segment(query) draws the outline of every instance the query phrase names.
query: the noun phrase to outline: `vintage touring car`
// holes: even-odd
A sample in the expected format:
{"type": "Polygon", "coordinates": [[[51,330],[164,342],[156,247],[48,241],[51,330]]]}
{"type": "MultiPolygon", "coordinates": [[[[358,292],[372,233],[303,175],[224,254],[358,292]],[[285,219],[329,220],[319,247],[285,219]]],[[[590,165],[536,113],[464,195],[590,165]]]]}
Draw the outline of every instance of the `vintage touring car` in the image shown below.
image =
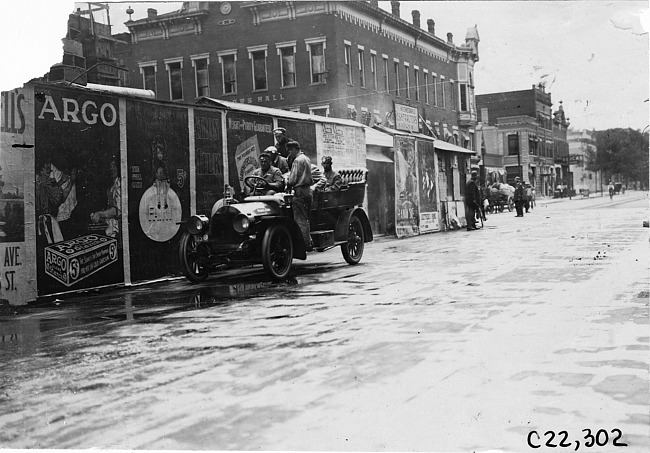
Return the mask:
{"type": "MultiPolygon", "coordinates": [[[[259,195],[266,192],[267,184],[264,179],[249,175],[243,182],[252,189],[252,195],[244,198],[241,203],[229,196],[215,203],[209,219],[206,215],[195,215],[190,218],[180,241],[179,254],[181,266],[186,277],[193,282],[203,282],[209,274],[227,268],[261,264],[271,278],[277,280],[287,277],[291,271],[293,259],[306,260],[307,250],[299,228],[293,218],[292,195],[288,193],[278,193],[271,195],[259,195]]],[[[365,243],[373,240],[372,230],[366,214],[362,207],[365,195],[367,170],[362,168],[338,170],[344,183],[340,190],[315,192],[310,214],[311,236],[314,250],[320,252],[339,246],[346,262],[353,265],[359,263],[362,257],[365,243]]]]}

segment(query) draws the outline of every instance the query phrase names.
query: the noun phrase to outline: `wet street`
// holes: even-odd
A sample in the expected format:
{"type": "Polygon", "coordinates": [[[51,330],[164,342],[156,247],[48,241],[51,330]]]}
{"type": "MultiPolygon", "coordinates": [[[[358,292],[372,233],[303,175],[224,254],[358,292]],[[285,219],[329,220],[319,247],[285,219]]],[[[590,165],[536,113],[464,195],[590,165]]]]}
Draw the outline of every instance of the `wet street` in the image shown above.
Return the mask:
{"type": "Polygon", "coordinates": [[[125,289],[67,296],[0,316],[0,448],[219,450],[458,451],[597,451],[646,452],[650,448],[649,335],[648,322],[649,230],[641,225],[650,218],[647,193],[629,191],[622,196],[542,202],[522,219],[509,212],[490,215],[484,229],[470,233],[464,230],[399,240],[383,238],[368,244],[360,265],[347,266],[338,250],[310,254],[306,262],[297,261],[290,281],[269,284],[260,268],[231,271],[197,286],[181,279],[125,289]]]}

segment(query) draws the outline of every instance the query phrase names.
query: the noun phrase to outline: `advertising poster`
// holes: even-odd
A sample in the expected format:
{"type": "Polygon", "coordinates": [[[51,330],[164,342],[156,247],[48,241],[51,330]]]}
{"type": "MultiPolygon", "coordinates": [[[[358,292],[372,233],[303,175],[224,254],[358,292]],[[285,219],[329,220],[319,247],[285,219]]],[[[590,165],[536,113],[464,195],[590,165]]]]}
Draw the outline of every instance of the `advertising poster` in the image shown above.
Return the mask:
{"type": "Polygon", "coordinates": [[[410,137],[396,135],[394,138],[395,162],[395,189],[396,193],[395,202],[395,224],[396,234],[398,238],[416,235],[419,234],[419,207],[417,177],[417,162],[415,144],[415,139],[410,137]]]}
{"type": "Polygon", "coordinates": [[[36,283],[34,261],[34,237],[33,222],[28,222],[31,230],[27,231],[26,214],[33,216],[33,212],[28,213],[26,203],[26,191],[29,191],[29,198],[33,207],[33,189],[24,182],[33,180],[34,156],[33,91],[29,89],[16,89],[0,93],[0,251],[0,302],[7,302],[13,305],[22,305],[36,298],[36,283]]]}
{"type": "Polygon", "coordinates": [[[35,86],[35,210],[38,294],[42,295],[124,282],[121,220],[121,189],[118,99],[93,92],[48,86],[35,86]]]}
{"type": "Polygon", "coordinates": [[[225,182],[234,188],[234,196],[238,199],[243,199],[243,175],[242,170],[245,172],[251,170],[253,155],[256,162],[260,151],[274,144],[273,127],[272,117],[234,112],[228,112],[226,119],[228,158],[228,178],[225,182]]]}
{"type": "Polygon", "coordinates": [[[315,123],[309,122],[293,121],[280,118],[278,120],[278,126],[286,129],[286,136],[291,139],[298,141],[304,154],[308,157],[313,164],[320,165],[320,159],[317,154],[316,131],[315,123]]]}
{"type": "Polygon", "coordinates": [[[223,152],[222,147],[223,138],[221,128],[221,112],[205,111],[196,109],[194,120],[196,186],[196,209],[198,214],[210,215],[213,204],[218,200],[223,198],[224,178],[223,152]]]}
{"type": "Polygon", "coordinates": [[[243,192],[245,185],[244,180],[246,176],[252,175],[252,172],[260,167],[259,159],[260,149],[257,136],[253,136],[238,145],[235,151],[235,160],[239,183],[239,189],[243,192]]]}
{"type": "Polygon", "coordinates": [[[332,157],[334,169],[348,167],[365,167],[365,136],[362,128],[347,126],[331,123],[317,123],[317,140],[319,143],[319,158],[323,156],[328,156],[332,157]]]}
{"type": "Polygon", "coordinates": [[[144,101],[126,100],[128,186],[130,265],[132,281],[140,281],[178,273],[179,267],[177,258],[180,229],[180,221],[190,216],[189,147],[188,114],[187,108],[164,105],[144,101]]]}
{"type": "Polygon", "coordinates": [[[436,199],[436,189],[435,156],[433,143],[428,141],[418,140],[416,143],[417,148],[418,166],[418,185],[419,191],[418,196],[420,209],[419,228],[420,233],[436,231],[440,230],[438,206],[436,199]]]}

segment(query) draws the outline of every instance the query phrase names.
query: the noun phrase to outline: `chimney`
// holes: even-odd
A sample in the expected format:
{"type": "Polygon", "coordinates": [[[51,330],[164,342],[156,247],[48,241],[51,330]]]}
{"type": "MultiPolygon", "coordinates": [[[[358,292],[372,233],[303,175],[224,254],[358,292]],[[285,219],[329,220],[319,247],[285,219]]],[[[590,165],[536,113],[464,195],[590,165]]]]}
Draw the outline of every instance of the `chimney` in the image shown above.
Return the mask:
{"type": "Polygon", "coordinates": [[[453,44],[453,34],[451,33],[447,33],[447,42],[451,44],[453,44]]]}
{"type": "Polygon", "coordinates": [[[391,4],[392,14],[395,16],[400,17],[400,2],[395,0],[391,0],[391,4]]]}
{"type": "Polygon", "coordinates": [[[435,35],[435,22],[433,19],[429,19],[427,20],[428,32],[434,35],[435,35]]]}
{"type": "Polygon", "coordinates": [[[155,19],[157,16],[157,10],[152,8],[148,8],[147,11],[147,15],[148,19],[155,19]]]}
{"type": "Polygon", "coordinates": [[[420,12],[416,10],[413,10],[412,13],[413,24],[415,27],[420,28],[420,12]]]}

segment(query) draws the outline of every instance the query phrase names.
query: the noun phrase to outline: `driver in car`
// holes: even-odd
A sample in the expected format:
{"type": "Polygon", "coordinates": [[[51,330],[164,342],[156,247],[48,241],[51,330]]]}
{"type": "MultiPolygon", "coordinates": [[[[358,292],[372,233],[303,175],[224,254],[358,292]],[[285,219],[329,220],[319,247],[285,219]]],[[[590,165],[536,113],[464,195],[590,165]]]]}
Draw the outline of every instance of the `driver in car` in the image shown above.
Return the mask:
{"type": "MultiPolygon", "coordinates": [[[[261,181],[251,180],[252,185],[256,185],[257,188],[252,195],[271,195],[284,190],[284,180],[282,174],[279,169],[271,165],[271,157],[268,152],[261,153],[259,158],[261,167],[253,171],[250,176],[255,176],[261,178],[267,182],[268,186],[266,188],[261,181]]],[[[253,190],[247,183],[244,189],[246,196],[249,196],[253,190]]]]}

